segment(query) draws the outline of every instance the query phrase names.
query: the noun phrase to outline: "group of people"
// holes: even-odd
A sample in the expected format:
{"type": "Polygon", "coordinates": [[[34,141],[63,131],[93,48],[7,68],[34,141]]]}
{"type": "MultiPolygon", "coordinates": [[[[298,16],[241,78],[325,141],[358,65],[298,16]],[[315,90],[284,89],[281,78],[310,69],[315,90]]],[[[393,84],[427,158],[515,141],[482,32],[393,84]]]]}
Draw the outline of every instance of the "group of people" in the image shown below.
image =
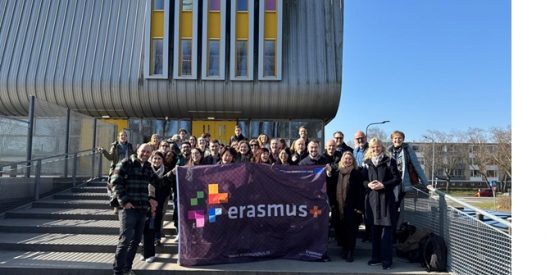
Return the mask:
{"type": "MultiPolygon", "coordinates": [[[[228,146],[223,144],[206,133],[197,138],[193,136],[187,137],[186,129],[181,129],[171,138],[163,140],[156,134],[151,137],[151,141],[140,145],[134,155],[133,147],[128,141],[128,134],[124,130],[119,133],[119,139],[112,144],[110,150],[98,149],[112,164],[109,176],[110,190],[119,201],[118,215],[121,222],[119,241],[113,266],[116,275],[130,272],[137,249],[143,236],[143,260],[150,262],[155,261],[155,245],[161,244],[163,218],[168,200],[171,196],[177,206],[174,167],[252,162],[274,165],[324,165],[327,176],[327,190],[331,212],[331,225],[334,229],[337,242],[342,248],[342,257],[349,262],[354,261],[354,253],[359,225],[364,222],[369,231],[373,249],[369,265],[382,265],[382,269],[390,269],[392,265],[392,252],[393,238],[404,193],[411,188],[408,166],[413,167],[424,185],[428,182],[414,151],[405,141],[405,133],[395,130],[391,135],[391,144],[387,150],[380,139],[374,137],[367,144],[365,132],[359,131],[354,134],[354,149],[344,142],[344,134],[337,130],[326,143],[324,153],[319,147],[319,142],[309,138],[306,127],[299,127],[299,137],[289,145],[285,139],[268,137],[263,134],[253,139],[248,139],[242,134],[242,130],[238,124],[228,146]]],[[[175,207],[173,219],[177,229],[177,207],[175,207]]]]}

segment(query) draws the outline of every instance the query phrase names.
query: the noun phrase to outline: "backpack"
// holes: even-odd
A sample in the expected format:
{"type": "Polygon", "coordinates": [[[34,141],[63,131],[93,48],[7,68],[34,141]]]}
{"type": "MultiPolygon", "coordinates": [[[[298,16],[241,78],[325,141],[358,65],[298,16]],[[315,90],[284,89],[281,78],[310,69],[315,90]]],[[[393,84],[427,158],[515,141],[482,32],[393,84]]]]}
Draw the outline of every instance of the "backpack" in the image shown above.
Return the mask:
{"type": "Polygon", "coordinates": [[[445,241],[442,237],[435,234],[431,233],[428,237],[424,245],[423,250],[423,264],[425,267],[427,272],[436,271],[447,271],[447,247],[445,241]]]}
{"type": "Polygon", "coordinates": [[[404,242],[395,244],[396,252],[397,256],[407,259],[410,262],[422,262],[423,260],[422,253],[424,246],[425,241],[431,233],[431,231],[423,229],[416,230],[412,235],[410,235],[404,242]]]}
{"type": "Polygon", "coordinates": [[[416,228],[415,226],[410,224],[410,223],[406,221],[402,223],[399,228],[396,232],[395,239],[396,239],[398,243],[404,243],[407,239],[410,236],[416,232],[416,228]]]}

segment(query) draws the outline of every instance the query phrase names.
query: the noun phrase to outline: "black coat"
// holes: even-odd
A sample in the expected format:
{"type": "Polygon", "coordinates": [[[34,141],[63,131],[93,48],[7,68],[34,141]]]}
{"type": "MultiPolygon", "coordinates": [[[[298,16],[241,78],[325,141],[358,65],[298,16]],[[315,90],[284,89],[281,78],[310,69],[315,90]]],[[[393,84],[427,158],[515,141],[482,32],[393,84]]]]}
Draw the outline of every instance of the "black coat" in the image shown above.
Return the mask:
{"type": "MultiPolygon", "coordinates": [[[[344,205],[344,219],[354,219],[358,218],[357,222],[361,222],[361,216],[355,212],[356,209],[364,213],[364,202],[365,190],[363,184],[363,176],[358,169],[353,169],[350,174],[348,188],[344,205]]],[[[336,193],[339,174],[339,170],[333,170],[332,174],[327,180],[327,190],[330,204],[332,211],[332,218],[338,220],[340,215],[339,210],[339,205],[336,199],[336,193]]]]}
{"type": "Polygon", "coordinates": [[[365,176],[364,186],[366,190],[365,203],[366,214],[367,220],[367,224],[371,225],[390,226],[396,222],[397,216],[396,200],[393,189],[400,184],[401,178],[395,161],[387,156],[386,155],[376,167],[371,160],[368,160],[366,169],[362,169],[365,176]],[[372,190],[366,185],[373,180],[378,180],[384,184],[384,188],[380,190],[372,190]]]}

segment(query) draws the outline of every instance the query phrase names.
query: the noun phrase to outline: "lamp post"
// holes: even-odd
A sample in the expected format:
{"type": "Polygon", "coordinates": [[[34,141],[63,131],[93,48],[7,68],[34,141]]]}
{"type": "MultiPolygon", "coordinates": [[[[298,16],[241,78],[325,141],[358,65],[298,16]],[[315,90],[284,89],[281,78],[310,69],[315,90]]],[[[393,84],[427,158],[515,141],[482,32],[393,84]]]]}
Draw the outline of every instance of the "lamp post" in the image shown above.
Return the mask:
{"type": "Polygon", "coordinates": [[[432,159],[431,176],[431,180],[432,184],[434,183],[435,161],[435,140],[431,137],[425,136],[424,134],[424,138],[428,139],[432,141],[432,159]]]}
{"type": "Polygon", "coordinates": [[[368,128],[372,125],[380,124],[384,124],[390,122],[389,120],[385,120],[385,121],[378,122],[374,122],[367,125],[365,133],[366,142],[368,143],[368,128]]]}

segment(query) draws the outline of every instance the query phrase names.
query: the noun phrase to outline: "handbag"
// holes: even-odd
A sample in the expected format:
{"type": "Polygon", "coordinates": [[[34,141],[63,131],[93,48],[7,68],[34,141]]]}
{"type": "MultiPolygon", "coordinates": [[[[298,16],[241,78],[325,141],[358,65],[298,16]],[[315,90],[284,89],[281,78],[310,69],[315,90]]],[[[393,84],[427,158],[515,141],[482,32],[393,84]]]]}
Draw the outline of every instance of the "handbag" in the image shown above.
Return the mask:
{"type": "Polygon", "coordinates": [[[410,161],[407,166],[409,176],[411,184],[414,185],[416,185],[420,183],[418,175],[414,167],[410,161]]]}

